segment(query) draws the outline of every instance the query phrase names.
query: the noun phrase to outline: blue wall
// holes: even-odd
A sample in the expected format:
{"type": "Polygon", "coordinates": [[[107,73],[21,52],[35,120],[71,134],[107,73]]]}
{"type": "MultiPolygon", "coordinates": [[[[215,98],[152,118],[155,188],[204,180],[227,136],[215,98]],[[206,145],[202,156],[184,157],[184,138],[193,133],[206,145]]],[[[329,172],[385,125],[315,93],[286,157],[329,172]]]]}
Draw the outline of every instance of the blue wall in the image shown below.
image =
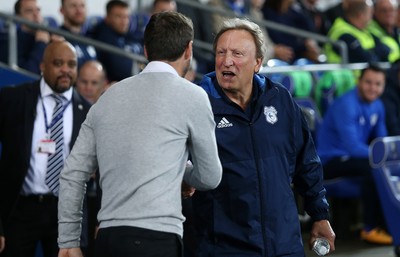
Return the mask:
{"type": "Polygon", "coordinates": [[[17,71],[10,68],[3,64],[0,64],[0,88],[5,86],[14,85],[36,80],[40,77],[36,75],[31,75],[26,73],[17,71]]]}

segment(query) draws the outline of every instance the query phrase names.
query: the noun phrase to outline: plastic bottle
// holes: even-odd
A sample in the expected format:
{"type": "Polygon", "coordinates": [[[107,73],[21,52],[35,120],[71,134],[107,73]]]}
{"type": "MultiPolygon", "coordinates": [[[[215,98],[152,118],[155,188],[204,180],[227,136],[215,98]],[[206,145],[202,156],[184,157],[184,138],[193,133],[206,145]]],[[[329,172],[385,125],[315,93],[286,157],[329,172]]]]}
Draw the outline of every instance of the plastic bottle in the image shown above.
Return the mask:
{"type": "Polygon", "coordinates": [[[318,238],[314,241],[313,246],[313,248],[312,248],[315,253],[320,256],[324,256],[329,253],[330,249],[329,241],[325,238],[318,238]]]}

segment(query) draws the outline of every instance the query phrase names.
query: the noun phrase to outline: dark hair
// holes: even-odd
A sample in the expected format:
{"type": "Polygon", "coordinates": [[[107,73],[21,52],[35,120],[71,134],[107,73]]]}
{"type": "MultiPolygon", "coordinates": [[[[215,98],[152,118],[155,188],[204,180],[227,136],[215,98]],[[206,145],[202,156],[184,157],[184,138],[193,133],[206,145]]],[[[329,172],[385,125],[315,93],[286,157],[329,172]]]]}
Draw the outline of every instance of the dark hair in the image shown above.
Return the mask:
{"type": "Polygon", "coordinates": [[[386,74],[385,70],[378,65],[379,64],[373,63],[369,63],[368,66],[361,70],[360,77],[361,78],[363,77],[366,71],[370,70],[375,72],[379,72],[385,74],[386,74]]]}
{"type": "Polygon", "coordinates": [[[17,0],[14,5],[14,14],[18,15],[20,14],[21,2],[22,2],[21,0],[17,0]]]}
{"type": "Polygon", "coordinates": [[[152,15],[146,27],[144,34],[144,45],[146,49],[147,55],[149,61],[161,60],[168,61],[175,61],[183,54],[188,45],[194,38],[193,24],[191,19],[180,13],[176,12],[163,12],[152,15]]]}
{"type": "Polygon", "coordinates": [[[106,5],[106,14],[109,14],[114,7],[118,7],[129,8],[129,4],[123,1],[119,0],[110,0],[106,5]]]}
{"type": "Polygon", "coordinates": [[[269,8],[276,11],[276,12],[280,12],[280,11],[282,7],[283,1],[281,0],[266,0],[264,4],[264,8],[269,8]]]}

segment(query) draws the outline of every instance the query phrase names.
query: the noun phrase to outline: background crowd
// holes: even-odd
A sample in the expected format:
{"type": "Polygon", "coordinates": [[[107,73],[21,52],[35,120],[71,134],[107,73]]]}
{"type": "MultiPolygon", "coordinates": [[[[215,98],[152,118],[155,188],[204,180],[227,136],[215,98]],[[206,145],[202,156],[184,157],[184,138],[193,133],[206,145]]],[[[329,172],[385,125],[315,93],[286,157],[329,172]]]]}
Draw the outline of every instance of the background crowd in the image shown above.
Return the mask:
{"type": "MultiPolygon", "coordinates": [[[[321,116],[320,124],[316,125],[312,135],[323,165],[325,179],[340,177],[362,177],[362,213],[360,232],[361,239],[374,244],[392,244],[393,240],[387,231],[387,225],[382,214],[368,161],[368,145],[376,137],[400,135],[400,129],[400,65],[400,8],[397,0],[344,0],[326,10],[317,9],[318,0],[224,0],[192,1],[207,7],[212,11],[203,10],[174,0],[155,0],[143,10],[134,9],[127,1],[111,0],[104,6],[105,16],[92,15],[85,0],[61,0],[57,11],[62,18],[62,23],[50,16],[43,17],[38,0],[17,0],[14,7],[14,14],[29,21],[65,31],[85,39],[90,39],[113,46],[132,54],[144,56],[144,32],[152,14],[168,11],[183,13],[192,19],[194,31],[193,59],[185,78],[198,84],[203,77],[216,69],[215,52],[196,46],[196,41],[215,45],[214,38],[224,20],[235,16],[247,18],[260,25],[264,38],[262,63],[257,71],[280,82],[288,88],[294,99],[306,96],[316,107],[315,111],[321,116]],[[290,67],[298,65],[341,64],[345,59],[350,63],[361,63],[370,64],[366,70],[356,69],[350,71],[350,86],[342,91],[339,83],[326,89],[319,88],[328,76],[333,76],[334,71],[303,72],[302,80],[292,74],[268,74],[268,68],[276,65],[290,67]],[[276,23],[325,37],[332,41],[323,42],[316,37],[299,35],[265,26],[265,22],[276,23]],[[295,86],[304,82],[305,74],[310,77],[305,95],[295,86]],[[325,90],[331,97],[326,105],[318,94],[318,90],[325,90]],[[341,41],[347,46],[347,56],[343,55],[335,41],[341,41]],[[282,78],[290,76],[291,82],[287,85],[282,78]]],[[[48,45],[67,41],[76,51],[76,76],[71,84],[90,105],[95,104],[102,94],[115,83],[137,74],[146,67],[146,63],[113,53],[84,42],[21,24],[17,26],[17,63],[19,67],[39,76],[48,76],[49,70],[41,68],[48,45]]],[[[96,216],[99,206],[99,193],[95,175],[88,183],[88,197],[85,203],[86,236],[83,240],[86,253],[91,257],[93,240],[96,227],[96,216]]],[[[10,40],[5,23],[0,23],[0,62],[7,63],[10,40]]],[[[189,224],[192,203],[184,202],[189,224]]],[[[22,190],[24,178],[20,178],[18,188],[13,190],[17,193],[22,190]]],[[[194,238],[184,238],[188,244],[193,244],[194,238]]],[[[9,214],[1,212],[2,218],[9,214]]],[[[7,202],[10,207],[16,202],[7,202]]],[[[0,237],[2,227],[0,218],[0,237]]]]}

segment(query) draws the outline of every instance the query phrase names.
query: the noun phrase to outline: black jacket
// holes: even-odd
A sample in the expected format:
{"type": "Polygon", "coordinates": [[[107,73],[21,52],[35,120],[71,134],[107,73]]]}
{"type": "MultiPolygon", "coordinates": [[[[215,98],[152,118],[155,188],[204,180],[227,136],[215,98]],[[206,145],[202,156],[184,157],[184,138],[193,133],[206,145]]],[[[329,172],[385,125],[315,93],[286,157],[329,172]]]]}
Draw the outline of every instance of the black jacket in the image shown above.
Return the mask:
{"type": "MultiPolygon", "coordinates": [[[[36,117],[36,107],[40,91],[40,80],[34,82],[12,87],[5,87],[0,90],[0,141],[2,148],[0,160],[0,235],[4,234],[2,224],[6,225],[9,217],[17,203],[23,183],[29,167],[30,162],[32,139],[34,126],[34,122],[36,117]]],[[[83,122],[91,105],[87,102],[74,90],[72,99],[73,111],[73,128],[70,149],[78,135],[82,121],[83,122]]]]}

